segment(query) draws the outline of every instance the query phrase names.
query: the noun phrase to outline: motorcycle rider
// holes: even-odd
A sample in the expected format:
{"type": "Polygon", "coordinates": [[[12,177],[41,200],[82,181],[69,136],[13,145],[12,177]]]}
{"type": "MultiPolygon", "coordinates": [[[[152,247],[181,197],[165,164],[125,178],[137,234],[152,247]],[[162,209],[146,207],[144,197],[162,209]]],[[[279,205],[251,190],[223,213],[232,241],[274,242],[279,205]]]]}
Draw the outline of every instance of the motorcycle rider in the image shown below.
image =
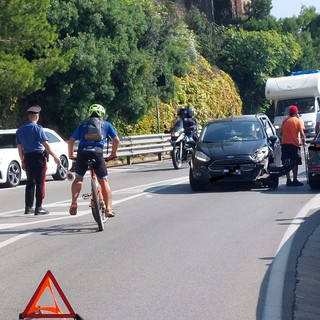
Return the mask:
{"type": "Polygon", "coordinates": [[[185,134],[187,135],[189,139],[193,140],[195,143],[198,139],[198,121],[194,116],[194,109],[190,106],[185,107],[187,108],[180,108],[179,113],[180,118],[182,121],[185,134]]]}
{"type": "Polygon", "coordinates": [[[198,139],[198,121],[193,117],[194,111],[192,107],[188,106],[188,107],[180,109],[178,113],[179,118],[173,127],[170,131],[171,135],[171,145],[174,147],[171,153],[173,165],[174,165],[175,169],[179,169],[181,166],[183,161],[188,161],[193,152],[196,142],[198,139]]]}

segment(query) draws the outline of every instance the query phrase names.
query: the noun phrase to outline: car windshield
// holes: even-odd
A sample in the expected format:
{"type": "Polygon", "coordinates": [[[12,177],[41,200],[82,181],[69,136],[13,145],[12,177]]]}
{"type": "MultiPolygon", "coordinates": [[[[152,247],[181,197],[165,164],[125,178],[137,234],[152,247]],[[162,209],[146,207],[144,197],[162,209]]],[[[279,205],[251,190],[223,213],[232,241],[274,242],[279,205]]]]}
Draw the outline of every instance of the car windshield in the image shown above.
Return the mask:
{"type": "Polygon", "coordinates": [[[276,116],[287,116],[289,113],[289,108],[291,105],[295,105],[298,107],[299,111],[300,114],[313,113],[315,112],[315,101],[314,97],[308,97],[306,98],[302,98],[290,99],[279,101],[278,101],[277,105],[276,116]]]}
{"type": "Polygon", "coordinates": [[[212,143],[224,141],[248,141],[259,140],[263,138],[261,126],[258,121],[236,121],[214,122],[210,123],[205,127],[201,136],[200,141],[206,143],[212,143]]]}
{"type": "Polygon", "coordinates": [[[17,147],[15,134],[13,133],[11,134],[0,134],[0,149],[11,148],[15,148],[17,147]]]}

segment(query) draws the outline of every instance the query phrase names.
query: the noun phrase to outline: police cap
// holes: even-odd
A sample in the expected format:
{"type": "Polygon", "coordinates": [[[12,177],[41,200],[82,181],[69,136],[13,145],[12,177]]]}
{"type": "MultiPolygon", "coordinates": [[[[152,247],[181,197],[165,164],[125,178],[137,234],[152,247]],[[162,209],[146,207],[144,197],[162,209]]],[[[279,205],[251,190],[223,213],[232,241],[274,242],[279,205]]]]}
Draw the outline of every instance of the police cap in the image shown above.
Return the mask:
{"type": "Polygon", "coordinates": [[[33,105],[35,106],[32,106],[26,111],[30,114],[36,114],[40,113],[41,109],[41,107],[37,105],[33,105]]]}

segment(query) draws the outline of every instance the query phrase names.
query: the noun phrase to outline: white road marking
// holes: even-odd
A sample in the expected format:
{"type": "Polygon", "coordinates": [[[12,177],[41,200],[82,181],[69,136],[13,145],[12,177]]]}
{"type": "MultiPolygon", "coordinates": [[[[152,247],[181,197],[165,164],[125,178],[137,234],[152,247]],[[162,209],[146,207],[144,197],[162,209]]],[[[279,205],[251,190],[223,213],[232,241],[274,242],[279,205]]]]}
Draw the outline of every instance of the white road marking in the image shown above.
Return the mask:
{"type": "MultiPolygon", "coordinates": [[[[151,193],[188,181],[185,177],[181,178],[177,178],[160,181],[155,182],[132,187],[114,191],[112,193],[120,193],[131,191],[140,192],[135,195],[118,200],[113,200],[114,205],[131,200],[138,197],[144,196],[151,193]],[[154,186],[156,187],[151,191],[143,191],[147,187],[151,187],[154,186]]],[[[50,216],[59,216],[63,215],[63,217],[59,217],[51,219],[43,219],[35,221],[26,222],[18,223],[4,224],[0,224],[0,230],[6,230],[15,228],[28,226],[38,224],[67,219],[73,219],[80,216],[91,214],[88,201],[83,202],[79,201],[78,203],[78,207],[87,205],[88,209],[83,211],[78,210],[77,216],[66,215],[66,211],[50,212],[50,216]]],[[[13,243],[20,240],[25,237],[33,234],[35,232],[26,232],[20,235],[15,236],[7,240],[0,242],[0,249],[13,243]]],[[[60,207],[69,206],[70,200],[63,201],[52,203],[45,206],[53,208],[60,207]]],[[[7,215],[13,213],[22,212],[21,208],[20,210],[8,211],[9,212],[0,213],[0,215],[7,215]]]]}
{"type": "Polygon", "coordinates": [[[270,278],[269,278],[266,297],[263,316],[263,320],[282,320],[282,300],[284,281],[285,274],[286,272],[288,259],[295,233],[303,222],[303,218],[307,216],[311,210],[319,208],[320,199],[320,195],[315,195],[298,213],[292,221],[290,225],[286,231],[278,247],[275,258],[271,266],[270,278]]]}
{"type": "MultiPolygon", "coordinates": [[[[70,200],[64,200],[66,201],[62,201],[53,203],[46,204],[45,208],[50,208],[65,207],[65,206],[70,204],[70,200]]],[[[20,213],[24,211],[24,209],[18,209],[16,210],[8,211],[0,213],[0,216],[7,215],[9,215],[13,213],[20,213]]],[[[80,206],[84,205],[89,206],[89,202],[80,202],[79,201],[78,206],[80,206]]],[[[56,213],[50,212],[50,216],[54,214],[56,213]]],[[[64,211],[64,215],[66,212],[67,211],[64,211]]]]}
{"type": "MultiPolygon", "coordinates": [[[[64,217],[55,218],[51,219],[44,219],[35,221],[18,223],[4,224],[0,224],[0,230],[10,229],[18,227],[27,226],[38,224],[41,224],[49,222],[67,219],[75,218],[75,216],[67,215],[66,216],[66,212],[63,212],[64,216],[64,217]]],[[[87,210],[83,211],[78,211],[76,218],[77,217],[78,217],[86,215],[90,213],[90,210],[87,210]]],[[[53,215],[53,213],[50,213],[50,215],[53,215]]],[[[1,246],[1,241],[0,244],[1,246]]]]}
{"type": "MultiPolygon", "coordinates": [[[[154,190],[149,192],[150,193],[156,192],[174,185],[180,184],[185,182],[188,180],[185,178],[181,178],[173,180],[180,180],[170,185],[156,187],[154,190]]],[[[115,204],[121,203],[126,201],[142,196],[147,194],[143,192],[141,192],[141,193],[133,195],[134,196],[124,198],[120,200],[114,201],[112,202],[115,204]]],[[[141,188],[143,186],[143,187],[157,184],[159,183],[152,183],[150,184],[143,185],[139,187],[141,188]]],[[[123,192],[123,190],[127,190],[125,189],[120,190],[123,192]]],[[[139,188],[137,187],[132,187],[135,188],[139,188]]],[[[127,189],[131,189],[133,188],[129,188],[127,189]]],[[[168,181],[167,179],[166,181],[168,181]]]]}
{"type": "Polygon", "coordinates": [[[29,233],[21,234],[17,236],[11,238],[7,240],[0,243],[0,249],[19,240],[20,240],[32,234],[31,232],[29,233]]]}
{"type": "Polygon", "coordinates": [[[187,181],[189,180],[184,177],[179,177],[181,178],[177,178],[159,181],[141,185],[130,187],[118,190],[116,190],[112,192],[113,194],[126,192],[127,191],[138,189],[144,189],[144,188],[153,186],[160,185],[159,187],[160,189],[164,189],[170,187],[170,186],[182,183],[187,181]],[[169,185],[167,185],[163,186],[164,183],[169,183],[169,185]]]}

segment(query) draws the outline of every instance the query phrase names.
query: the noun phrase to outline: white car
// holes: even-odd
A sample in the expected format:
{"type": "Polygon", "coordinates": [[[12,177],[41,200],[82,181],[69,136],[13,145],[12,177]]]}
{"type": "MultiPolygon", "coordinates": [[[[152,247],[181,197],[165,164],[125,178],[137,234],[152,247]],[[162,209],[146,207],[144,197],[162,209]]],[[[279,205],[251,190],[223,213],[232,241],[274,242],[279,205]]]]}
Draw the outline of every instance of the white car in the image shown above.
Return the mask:
{"type": "MultiPolygon", "coordinates": [[[[4,184],[9,187],[14,187],[19,185],[21,180],[26,180],[26,175],[25,171],[21,169],[21,163],[16,142],[16,133],[17,129],[5,129],[0,131],[0,184],[4,184]]],[[[58,155],[61,161],[61,166],[58,167],[54,161],[53,157],[49,155],[49,160],[47,163],[47,175],[51,175],[56,180],[65,180],[67,176],[66,174],[66,170],[70,170],[73,162],[68,159],[68,144],[53,130],[47,128],[43,128],[46,134],[52,150],[58,155]],[[61,168],[62,165],[65,169],[61,168]]]]}

